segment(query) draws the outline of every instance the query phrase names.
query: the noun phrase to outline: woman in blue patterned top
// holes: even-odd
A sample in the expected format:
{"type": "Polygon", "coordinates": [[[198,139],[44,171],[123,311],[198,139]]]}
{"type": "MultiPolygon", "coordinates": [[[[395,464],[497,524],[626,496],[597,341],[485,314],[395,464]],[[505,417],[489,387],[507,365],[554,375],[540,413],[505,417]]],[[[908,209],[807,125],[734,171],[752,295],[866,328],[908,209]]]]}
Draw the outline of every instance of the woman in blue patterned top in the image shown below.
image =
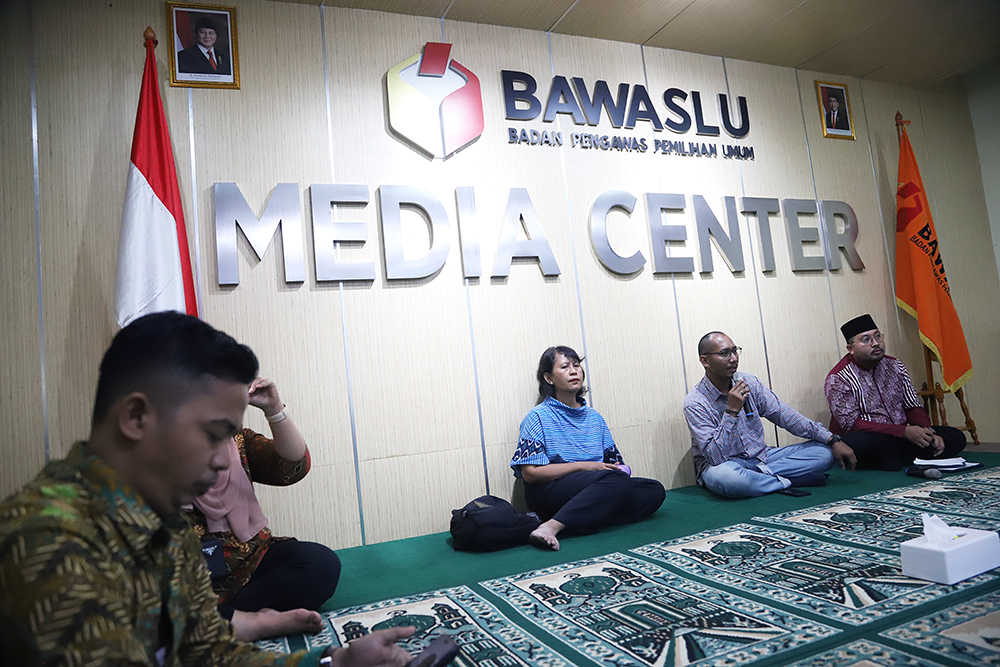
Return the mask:
{"type": "Polygon", "coordinates": [[[539,386],[539,403],[521,422],[518,446],[510,464],[516,477],[523,478],[527,505],[545,521],[531,535],[531,542],[537,546],[559,550],[558,534],[564,529],[579,534],[595,532],[604,526],[632,523],[655,512],[666,497],[663,486],[656,480],[631,477],[631,470],[625,465],[603,417],[585,402],[584,373],[579,355],[568,346],[549,347],[541,357],[536,375],[539,386]]]}

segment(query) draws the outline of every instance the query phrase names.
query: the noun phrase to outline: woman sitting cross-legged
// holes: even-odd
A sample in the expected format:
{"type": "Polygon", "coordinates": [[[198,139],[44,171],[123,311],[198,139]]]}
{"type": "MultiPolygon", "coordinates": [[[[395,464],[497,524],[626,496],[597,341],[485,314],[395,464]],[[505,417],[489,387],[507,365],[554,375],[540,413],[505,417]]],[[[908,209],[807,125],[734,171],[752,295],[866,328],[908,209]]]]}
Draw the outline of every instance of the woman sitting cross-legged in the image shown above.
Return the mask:
{"type": "Polygon", "coordinates": [[[666,498],[663,486],[656,480],[632,477],[619,452],[603,417],[584,402],[584,375],[579,355],[568,346],[549,347],[541,357],[536,375],[539,388],[539,403],[521,422],[518,446],[510,464],[516,477],[523,478],[526,504],[544,521],[529,537],[534,545],[555,550],[559,549],[558,533],[565,530],[578,534],[592,533],[605,526],[632,523],[654,513],[666,498]]]}
{"type": "Polygon", "coordinates": [[[281,486],[294,484],[306,475],[310,467],[310,457],[304,439],[286,412],[273,381],[258,377],[249,387],[249,404],[262,410],[269,423],[273,440],[244,427],[229,443],[231,461],[228,469],[221,472],[216,484],[205,494],[197,498],[188,510],[189,519],[205,545],[212,539],[224,557],[209,558],[214,590],[220,599],[218,612],[232,622],[236,639],[247,642],[282,635],[319,632],[322,628],[321,618],[316,609],[332,596],[339,580],[341,565],[338,556],[325,545],[272,535],[253,489],[252,482],[281,486]]]}

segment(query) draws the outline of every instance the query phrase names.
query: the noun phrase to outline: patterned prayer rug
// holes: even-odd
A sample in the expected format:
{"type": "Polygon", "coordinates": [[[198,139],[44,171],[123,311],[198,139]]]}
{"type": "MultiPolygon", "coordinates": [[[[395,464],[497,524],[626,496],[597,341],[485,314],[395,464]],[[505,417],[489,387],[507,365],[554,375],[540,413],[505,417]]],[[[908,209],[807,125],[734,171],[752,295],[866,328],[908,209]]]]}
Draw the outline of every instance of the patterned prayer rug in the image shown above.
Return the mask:
{"type": "MultiPolygon", "coordinates": [[[[920,510],[906,507],[857,501],[842,501],[802,509],[767,517],[754,517],[753,521],[804,531],[822,539],[832,539],[865,546],[884,549],[898,553],[900,543],[924,535],[920,510]]],[[[938,516],[950,526],[996,531],[1000,528],[1000,513],[990,519],[948,514],[938,511],[938,516]]]]}
{"type": "Polygon", "coordinates": [[[942,480],[893,489],[860,496],[856,500],[899,504],[932,513],[942,512],[990,518],[1000,515],[1000,489],[996,484],[961,480],[955,481],[946,481],[942,480]]]}
{"type": "Polygon", "coordinates": [[[501,598],[531,622],[599,665],[677,667],[693,664],[731,667],[746,664],[835,635],[834,628],[683,578],[650,563],[617,553],[480,583],[487,590],[501,598]]]}
{"type": "Polygon", "coordinates": [[[920,658],[883,645],[878,643],[865,640],[861,640],[831,650],[792,664],[788,667],[830,667],[834,665],[838,667],[940,667],[939,663],[920,658]]]}
{"type": "Polygon", "coordinates": [[[930,614],[913,622],[882,632],[880,636],[923,649],[950,659],[977,666],[1000,665],[1000,592],[994,592],[938,612],[930,614]]]}
{"type": "Polygon", "coordinates": [[[995,576],[984,574],[953,586],[944,586],[902,575],[899,556],[818,541],[798,534],[769,527],[738,524],[727,528],[707,531],[683,538],[633,549],[634,553],[664,562],[716,585],[725,586],[823,616],[828,619],[855,625],[862,625],[929,602],[937,602],[956,592],[993,581],[995,576]]]}
{"type": "Polygon", "coordinates": [[[953,481],[964,482],[969,481],[987,483],[996,485],[1000,485],[1000,468],[975,469],[969,472],[953,474],[948,477],[948,481],[953,481]]]}
{"type": "MultiPolygon", "coordinates": [[[[398,644],[415,656],[441,634],[450,634],[463,651],[452,665],[466,667],[481,665],[567,667],[571,664],[530,636],[483,598],[466,587],[457,587],[363,606],[324,613],[324,629],[321,633],[305,636],[307,649],[344,644],[375,630],[399,626],[415,626],[417,630],[413,636],[398,644]]],[[[277,651],[287,651],[289,647],[283,639],[272,642],[259,642],[258,646],[277,651]]]]}

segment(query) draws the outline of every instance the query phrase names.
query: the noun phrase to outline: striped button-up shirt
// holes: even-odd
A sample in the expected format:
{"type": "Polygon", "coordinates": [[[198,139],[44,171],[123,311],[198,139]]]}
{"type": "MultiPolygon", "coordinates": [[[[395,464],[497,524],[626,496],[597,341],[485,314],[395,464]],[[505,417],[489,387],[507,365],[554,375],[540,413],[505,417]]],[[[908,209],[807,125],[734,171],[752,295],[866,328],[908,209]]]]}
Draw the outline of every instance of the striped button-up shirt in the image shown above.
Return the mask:
{"type": "Polygon", "coordinates": [[[718,390],[706,375],[686,397],[684,403],[685,418],[692,436],[692,454],[699,482],[703,471],[708,467],[718,465],[730,459],[746,459],[758,465],[767,465],[767,449],[761,417],[765,418],[796,436],[826,444],[833,434],[820,424],[805,417],[783,402],[754,375],[744,373],[742,376],[751,391],[746,399],[744,409],[736,416],[726,413],[728,394],[718,390]]]}

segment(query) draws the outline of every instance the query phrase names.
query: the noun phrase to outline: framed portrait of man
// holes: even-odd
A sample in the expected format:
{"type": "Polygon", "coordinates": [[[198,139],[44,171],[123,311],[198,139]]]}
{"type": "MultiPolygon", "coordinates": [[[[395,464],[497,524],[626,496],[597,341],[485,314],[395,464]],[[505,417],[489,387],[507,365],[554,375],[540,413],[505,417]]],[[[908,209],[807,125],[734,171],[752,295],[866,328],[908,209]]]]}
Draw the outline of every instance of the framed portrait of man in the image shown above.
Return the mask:
{"type": "Polygon", "coordinates": [[[851,113],[847,87],[841,84],[817,81],[816,86],[824,138],[833,138],[853,140],[856,138],[853,120],[851,113]]]}
{"type": "Polygon", "coordinates": [[[185,4],[167,2],[168,24],[170,28],[169,52],[170,56],[170,86],[239,89],[240,85],[235,8],[210,5],[185,4]]]}

